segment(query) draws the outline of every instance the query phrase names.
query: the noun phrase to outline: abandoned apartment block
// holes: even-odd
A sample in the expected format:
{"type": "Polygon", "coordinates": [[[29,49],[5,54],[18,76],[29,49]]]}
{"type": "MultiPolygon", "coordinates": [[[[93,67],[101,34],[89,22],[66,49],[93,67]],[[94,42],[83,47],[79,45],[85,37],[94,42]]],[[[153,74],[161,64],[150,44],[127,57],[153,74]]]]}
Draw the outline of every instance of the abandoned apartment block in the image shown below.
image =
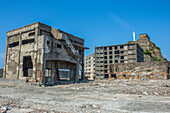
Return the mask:
{"type": "Polygon", "coordinates": [[[85,76],[86,76],[88,80],[94,80],[95,78],[95,54],[91,54],[93,55],[90,55],[84,58],[84,70],[85,76]]]}
{"type": "Polygon", "coordinates": [[[35,23],[31,24],[8,32],[7,33],[6,50],[4,66],[3,74],[3,78],[18,79],[26,79],[35,81],[41,83],[45,85],[52,85],[58,83],[58,81],[63,80],[69,80],[73,82],[76,82],[80,80],[78,79],[84,79],[84,49],[88,49],[84,47],[84,40],[80,38],[65,32],[58,29],[54,29],[51,27],[42,23],[38,22],[35,23]]]}
{"type": "Polygon", "coordinates": [[[144,62],[143,49],[135,42],[130,44],[115,45],[107,46],[95,47],[95,78],[100,79],[109,78],[109,66],[110,64],[127,63],[144,62]]]}

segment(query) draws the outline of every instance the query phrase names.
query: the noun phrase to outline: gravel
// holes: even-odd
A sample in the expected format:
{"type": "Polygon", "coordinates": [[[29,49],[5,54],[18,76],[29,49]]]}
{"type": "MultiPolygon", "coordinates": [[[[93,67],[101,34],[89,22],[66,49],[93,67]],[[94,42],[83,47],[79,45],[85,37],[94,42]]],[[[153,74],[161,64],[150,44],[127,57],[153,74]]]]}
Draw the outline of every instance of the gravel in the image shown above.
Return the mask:
{"type": "Polygon", "coordinates": [[[32,85],[29,83],[27,83],[23,80],[14,80],[0,79],[0,106],[1,110],[6,108],[7,113],[59,113],[57,112],[65,113],[69,113],[78,112],[82,113],[87,112],[99,113],[128,112],[170,112],[170,80],[147,80],[143,81],[137,80],[105,80],[92,81],[88,83],[82,83],[63,85],[58,85],[51,87],[41,87],[37,85],[32,85]]]}

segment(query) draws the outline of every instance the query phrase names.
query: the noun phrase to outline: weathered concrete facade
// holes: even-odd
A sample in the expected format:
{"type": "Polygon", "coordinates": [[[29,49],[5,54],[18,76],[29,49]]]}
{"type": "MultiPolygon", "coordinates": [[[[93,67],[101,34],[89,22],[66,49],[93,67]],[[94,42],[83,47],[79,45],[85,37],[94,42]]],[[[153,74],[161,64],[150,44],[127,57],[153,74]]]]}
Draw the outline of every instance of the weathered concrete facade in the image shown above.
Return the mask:
{"type": "Polygon", "coordinates": [[[170,63],[168,62],[157,61],[153,61],[151,62],[141,62],[135,63],[119,64],[111,64],[109,68],[109,78],[112,79],[143,79],[141,80],[146,79],[170,79],[170,63]]]}
{"type": "Polygon", "coordinates": [[[142,62],[144,61],[143,52],[142,48],[135,42],[131,44],[114,45],[108,46],[95,47],[95,70],[96,78],[99,79],[109,78],[109,65],[111,64],[124,63],[122,64],[127,63],[142,62]]]}
{"type": "Polygon", "coordinates": [[[93,55],[90,55],[84,58],[84,64],[85,62],[84,67],[85,75],[88,79],[89,80],[94,80],[95,78],[95,54],[91,54],[93,55]]]}
{"type": "Polygon", "coordinates": [[[39,22],[37,22],[32,24],[7,32],[6,50],[4,68],[3,74],[4,74],[3,78],[18,79],[29,79],[45,84],[53,84],[57,83],[60,79],[59,74],[59,69],[69,69],[70,71],[70,80],[76,83],[79,79],[79,71],[81,71],[81,77],[83,80],[84,76],[84,48],[85,50],[84,44],[84,40],[70,34],[57,29],[53,29],[53,28],[49,26],[39,22]]]}

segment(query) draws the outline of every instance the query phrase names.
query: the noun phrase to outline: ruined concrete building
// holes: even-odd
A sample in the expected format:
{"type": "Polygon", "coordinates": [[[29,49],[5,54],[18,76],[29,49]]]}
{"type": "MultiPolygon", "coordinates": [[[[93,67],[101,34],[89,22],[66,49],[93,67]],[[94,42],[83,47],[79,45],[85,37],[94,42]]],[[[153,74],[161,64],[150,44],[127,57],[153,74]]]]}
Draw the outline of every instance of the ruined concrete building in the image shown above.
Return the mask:
{"type": "Polygon", "coordinates": [[[62,80],[63,75],[61,74],[70,74],[65,76],[71,81],[76,82],[80,79],[84,79],[84,50],[88,48],[84,48],[84,40],[80,38],[65,32],[58,29],[54,29],[51,27],[42,23],[38,22],[35,23],[31,24],[11,31],[7,32],[6,51],[5,55],[5,59],[3,75],[4,78],[9,79],[7,78],[14,79],[27,79],[41,83],[45,85],[52,85],[56,83],[60,80],[62,80]],[[68,73],[63,73],[64,69],[70,70],[66,72],[68,73]],[[81,77],[78,76],[81,75],[81,77]]]}
{"type": "Polygon", "coordinates": [[[84,58],[84,71],[85,75],[88,79],[89,80],[94,80],[95,78],[95,54],[91,54],[93,55],[90,55],[84,58]]]}
{"type": "Polygon", "coordinates": [[[124,63],[128,63],[143,62],[144,60],[143,53],[143,49],[135,42],[130,44],[115,45],[107,46],[95,47],[95,78],[100,79],[109,78],[109,65],[111,64],[124,63]]]}
{"type": "Polygon", "coordinates": [[[119,64],[111,64],[109,67],[109,78],[112,79],[139,79],[143,80],[150,79],[158,79],[156,80],[170,79],[170,62],[156,61],[153,61],[149,62],[141,62],[135,63],[119,64]]]}

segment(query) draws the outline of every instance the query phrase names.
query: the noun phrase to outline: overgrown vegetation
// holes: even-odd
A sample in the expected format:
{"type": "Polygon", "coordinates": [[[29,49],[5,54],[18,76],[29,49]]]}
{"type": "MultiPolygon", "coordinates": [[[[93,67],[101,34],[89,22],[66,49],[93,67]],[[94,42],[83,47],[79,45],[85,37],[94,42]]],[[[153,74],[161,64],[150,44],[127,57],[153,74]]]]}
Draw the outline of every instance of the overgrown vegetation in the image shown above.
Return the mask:
{"type": "Polygon", "coordinates": [[[160,47],[156,46],[156,49],[160,51],[161,50],[160,47]]]}
{"type": "Polygon", "coordinates": [[[148,68],[147,72],[151,72],[150,68],[149,70],[148,68]]]}
{"type": "Polygon", "coordinates": [[[129,44],[133,43],[133,41],[128,41],[127,44],[129,44]]]}
{"type": "Polygon", "coordinates": [[[147,50],[143,53],[146,55],[151,55],[151,52],[148,50],[147,50]]]}
{"type": "Polygon", "coordinates": [[[151,41],[151,43],[155,46],[157,45],[151,41]]]}
{"type": "Polygon", "coordinates": [[[161,61],[163,60],[155,56],[152,56],[153,61],[161,61]]]}
{"type": "Polygon", "coordinates": [[[151,47],[150,46],[149,51],[155,50],[151,47]]]}

